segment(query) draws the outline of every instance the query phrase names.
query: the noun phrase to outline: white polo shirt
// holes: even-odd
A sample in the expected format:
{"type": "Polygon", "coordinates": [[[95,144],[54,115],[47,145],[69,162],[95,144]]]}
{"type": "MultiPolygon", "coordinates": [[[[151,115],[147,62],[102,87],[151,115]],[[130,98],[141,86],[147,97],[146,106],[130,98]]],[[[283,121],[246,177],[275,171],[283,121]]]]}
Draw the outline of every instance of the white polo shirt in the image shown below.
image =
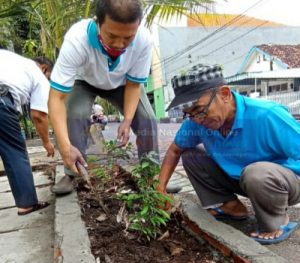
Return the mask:
{"type": "Polygon", "coordinates": [[[144,27],[139,27],[136,35],[131,45],[127,47],[125,52],[114,61],[110,58],[103,48],[98,39],[98,35],[96,22],[91,19],[84,19],[73,25],[66,34],[57,60],[51,75],[51,87],[59,91],[67,93],[71,91],[75,80],[83,80],[96,88],[104,90],[111,90],[126,84],[127,79],[134,82],[141,83],[146,82],[150,71],[152,43],[149,32],[144,27]]]}
{"type": "Polygon", "coordinates": [[[6,50],[0,49],[0,84],[4,84],[9,86],[9,90],[14,100],[14,104],[18,111],[21,112],[21,105],[30,103],[31,110],[32,109],[47,113],[48,113],[48,100],[50,87],[49,82],[40,69],[36,63],[32,60],[21,56],[15,53],[6,50]]]}

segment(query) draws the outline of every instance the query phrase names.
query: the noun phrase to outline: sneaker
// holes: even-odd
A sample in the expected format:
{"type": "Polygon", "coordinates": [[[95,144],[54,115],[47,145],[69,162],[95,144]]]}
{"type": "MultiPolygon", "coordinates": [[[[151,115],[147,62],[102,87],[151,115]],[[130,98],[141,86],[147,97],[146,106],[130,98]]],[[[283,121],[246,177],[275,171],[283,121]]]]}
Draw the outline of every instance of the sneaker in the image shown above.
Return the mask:
{"type": "Polygon", "coordinates": [[[71,193],[74,189],[73,182],[74,178],[73,176],[65,175],[61,180],[52,187],[51,191],[56,194],[58,195],[62,195],[71,193]]]}

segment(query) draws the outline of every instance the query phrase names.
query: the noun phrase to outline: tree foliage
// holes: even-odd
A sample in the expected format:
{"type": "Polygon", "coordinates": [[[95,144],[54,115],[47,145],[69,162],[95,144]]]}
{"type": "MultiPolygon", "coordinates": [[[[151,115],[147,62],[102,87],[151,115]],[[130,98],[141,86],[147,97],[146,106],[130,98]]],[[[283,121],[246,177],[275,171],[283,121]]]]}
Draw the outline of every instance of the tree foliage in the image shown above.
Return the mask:
{"type": "MultiPolygon", "coordinates": [[[[5,46],[12,42],[18,53],[22,53],[31,56],[42,54],[47,55],[50,59],[55,59],[61,46],[65,32],[72,24],[80,19],[93,16],[94,12],[94,8],[96,0],[6,0],[0,0],[0,45],[5,46]]],[[[155,16],[160,20],[167,20],[174,16],[179,17],[193,13],[197,13],[205,6],[213,2],[211,0],[143,0],[145,8],[146,24],[150,27],[154,21],[155,16]]]]}

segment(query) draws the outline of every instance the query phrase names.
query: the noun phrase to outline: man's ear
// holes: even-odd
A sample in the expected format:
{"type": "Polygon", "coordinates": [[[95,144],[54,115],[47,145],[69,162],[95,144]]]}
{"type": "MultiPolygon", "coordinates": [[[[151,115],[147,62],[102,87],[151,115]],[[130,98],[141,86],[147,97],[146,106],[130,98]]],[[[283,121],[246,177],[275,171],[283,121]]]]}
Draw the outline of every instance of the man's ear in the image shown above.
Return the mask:
{"type": "Polygon", "coordinates": [[[226,103],[229,101],[230,101],[232,95],[231,92],[230,88],[227,86],[221,86],[219,89],[219,94],[221,95],[221,99],[226,103]]]}

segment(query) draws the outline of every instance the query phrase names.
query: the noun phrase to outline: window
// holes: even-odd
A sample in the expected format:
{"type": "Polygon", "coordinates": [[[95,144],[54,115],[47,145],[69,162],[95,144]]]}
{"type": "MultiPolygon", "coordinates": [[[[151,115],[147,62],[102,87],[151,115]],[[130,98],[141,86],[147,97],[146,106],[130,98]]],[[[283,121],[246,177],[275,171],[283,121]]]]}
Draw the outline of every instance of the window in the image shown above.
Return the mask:
{"type": "Polygon", "coordinates": [[[271,93],[276,92],[278,93],[283,92],[287,92],[288,88],[288,84],[286,83],[282,83],[284,84],[273,85],[268,87],[268,92],[271,93]]]}
{"type": "Polygon", "coordinates": [[[260,63],[260,55],[258,55],[257,58],[257,63],[260,63]]]}
{"type": "Polygon", "coordinates": [[[280,89],[280,91],[287,91],[288,87],[287,83],[283,83],[285,84],[281,84],[280,89]]]}

